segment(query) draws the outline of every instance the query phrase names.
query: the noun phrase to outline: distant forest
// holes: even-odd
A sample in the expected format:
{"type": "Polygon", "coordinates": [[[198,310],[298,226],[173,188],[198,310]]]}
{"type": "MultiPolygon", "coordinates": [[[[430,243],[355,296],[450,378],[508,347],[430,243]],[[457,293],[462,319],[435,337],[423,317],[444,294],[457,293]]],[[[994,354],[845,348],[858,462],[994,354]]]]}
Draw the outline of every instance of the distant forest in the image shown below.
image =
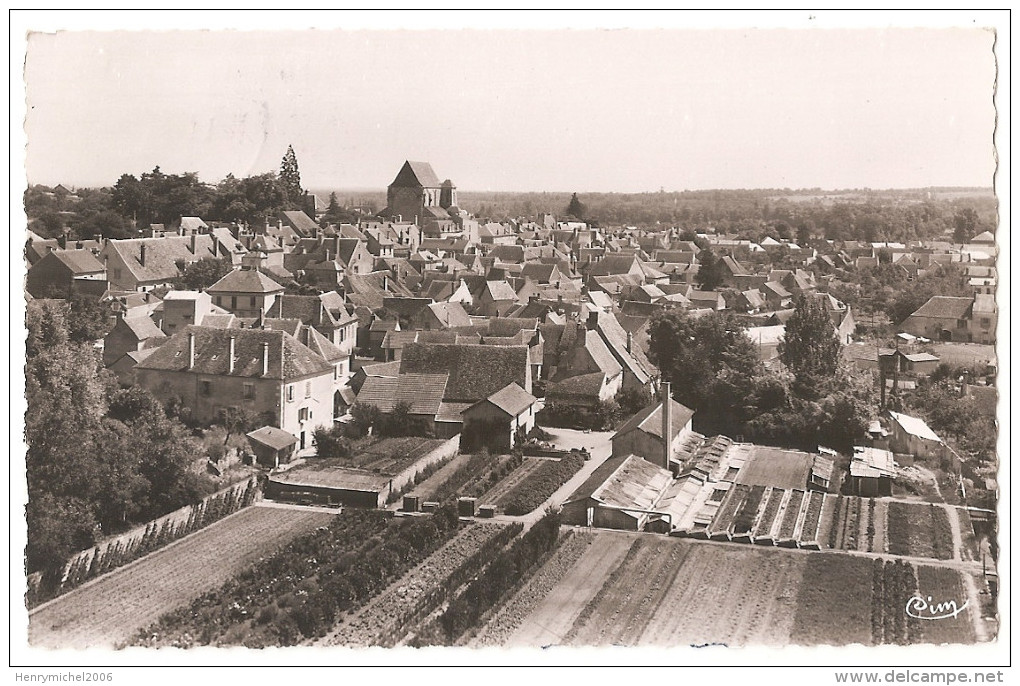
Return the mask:
{"type": "MultiPolygon", "coordinates": [[[[545,212],[563,220],[573,216],[603,227],[634,226],[648,228],[665,225],[700,231],[708,229],[756,240],[768,235],[783,239],[823,238],[838,240],[899,241],[931,239],[951,234],[958,243],[997,226],[997,201],[991,189],[963,188],[933,188],[900,190],[848,190],[840,191],[773,189],[629,193],[579,193],[555,192],[458,192],[461,207],[485,222],[514,218],[532,219],[545,212]]],[[[44,237],[53,237],[69,229],[74,238],[124,238],[137,235],[138,229],[152,223],[172,224],[181,216],[198,216],[209,221],[260,223],[281,209],[297,209],[301,205],[275,172],[240,179],[230,176],[215,185],[201,181],[195,174],[165,174],[157,168],[139,178],[124,174],[112,188],[78,189],[72,194],[37,185],[26,190],[25,203],[30,229],[44,237]]],[[[357,216],[374,214],[385,207],[385,191],[312,189],[323,202],[333,201],[322,222],[357,221],[357,216]]]]}
{"type": "MultiPolygon", "coordinates": [[[[577,193],[584,219],[606,227],[633,226],[645,228],[664,224],[698,231],[707,228],[757,239],[766,234],[784,238],[812,237],[839,240],[895,241],[931,239],[953,232],[966,239],[997,226],[997,201],[991,188],[945,188],[825,191],[821,189],[706,190],[702,191],[630,193],[577,193]]],[[[483,220],[500,220],[520,217],[533,218],[544,211],[564,220],[573,195],[568,192],[487,192],[457,191],[461,207],[483,220]]],[[[350,204],[380,208],[386,204],[384,191],[336,191],[339,198],[350,204]]]]}

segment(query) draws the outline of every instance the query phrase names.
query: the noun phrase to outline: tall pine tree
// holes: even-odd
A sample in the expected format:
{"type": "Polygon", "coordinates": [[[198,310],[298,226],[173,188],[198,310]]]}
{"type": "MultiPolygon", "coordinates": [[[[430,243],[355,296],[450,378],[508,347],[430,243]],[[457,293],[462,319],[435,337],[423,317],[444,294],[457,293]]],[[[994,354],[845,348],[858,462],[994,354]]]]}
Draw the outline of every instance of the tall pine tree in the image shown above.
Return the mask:
{"type": "Polygon", "coordinates": [[[292,146],[290,144],[282,160],[280,172],[280,179],[285,190],[287,203],[295,206],[299,204],[304,193],[301,187],[301,182],[297,159],[292,146]]]}

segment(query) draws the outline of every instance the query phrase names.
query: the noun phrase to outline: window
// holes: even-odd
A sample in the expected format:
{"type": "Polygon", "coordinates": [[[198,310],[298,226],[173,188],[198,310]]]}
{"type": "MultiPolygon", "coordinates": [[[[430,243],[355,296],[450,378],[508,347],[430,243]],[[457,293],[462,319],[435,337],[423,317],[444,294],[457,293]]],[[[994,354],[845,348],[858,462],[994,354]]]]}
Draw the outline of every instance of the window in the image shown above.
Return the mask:
{"type": "Polygon", "coordinates": [[[294,386],[290,384],[287,388],[287,400],[289,401],[293,401],[294,399],[294,386]]]}
{"type": "Polygon", "coordinates": [[[206,380],[200,382],[200,391],[201,395],[206,396],[211,396],[211,382],[206,380]]]}
{"type": "Polygon", "coordinates": [[[237,296],[231,296],[231,309],[236,311],[237,307],[237,296]]]}
{"type": "Polygon", "coordinates": [[[216,296],[215,298],[215,302],[216,306],[222,306],[222,297],[220,296],[216,296]]]}
{"type": "Polygon", "coordinates": [[[310,398],[312,394],[312,386],[311,381],[306,381],[305,386],[305,396],[306,398],[310,398]]]}
{"type": "Polygon", "coordinates": [[[244,383],[243,386],[243,398],[247,400],[251,400],[255,399],[255,388],[254,384],[250,383],[244,383]]]}
{"type": "Polygon", "coordinates": [[[339,331],[339,342],[341,342],[342,343],[345,339],[345,328],[341,328],[339,331]]]}
{"type": "Polygon", "coordinates": [[[255,306],[256,308],[256,298],[257,297],[254,296],[250,297],[250,307],[254,308],[255,306]]]}
{"type": "Polygon", "coordinates": [[[301,408],[298,413],[298,417],[299,421],[306,421],[312,418],[312,414],[310,408],[301,408]]]}

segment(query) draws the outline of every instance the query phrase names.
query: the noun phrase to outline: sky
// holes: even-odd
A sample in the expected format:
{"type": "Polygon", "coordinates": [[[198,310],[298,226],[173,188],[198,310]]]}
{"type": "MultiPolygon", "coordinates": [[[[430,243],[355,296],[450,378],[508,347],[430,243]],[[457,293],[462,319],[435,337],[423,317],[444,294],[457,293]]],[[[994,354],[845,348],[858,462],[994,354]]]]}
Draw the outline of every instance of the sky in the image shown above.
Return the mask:
{"type": "MultiPolygon", "coordinates": [[[[718,188],[881,188],[941,185],[990,186],[994,171],[994,32],[980,28],[839,28],[762,28],[682,29],[671,17],[636,28],[493,29],[452,22],[446,30],[158,31],[66,31],[29,34],[25,70],[28,183],[111,186],[124,172],[138,175],[158,165],[166,173],[197,172],[204,182],[277,170],[288,145],[295,150],[305,188],[385,188],[406,159],[429,161],[441,179],[450,177],[461,190],[629,192],[718,188]]],[[[101,20],[80,24],[103,29],[101,20]]]]}

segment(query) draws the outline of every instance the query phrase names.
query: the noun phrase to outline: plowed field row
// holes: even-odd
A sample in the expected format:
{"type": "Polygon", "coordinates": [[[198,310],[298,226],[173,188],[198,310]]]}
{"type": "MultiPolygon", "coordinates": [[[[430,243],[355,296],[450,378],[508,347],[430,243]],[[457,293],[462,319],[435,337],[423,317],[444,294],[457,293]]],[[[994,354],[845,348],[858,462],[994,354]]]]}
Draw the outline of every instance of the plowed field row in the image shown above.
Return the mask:
{"type": "Polygon", "coordinates": [[[468,526],[419,565],[392,584],[379,595],[352,615],[343,619],[334,631],[316,643],[323,645],[338,645],[365,647],[394,642],[399,639],[394,633],[399,631],[408,613],[412,611],[456,571],[504,530],[506,524],[481,523],[468,526]]]}
{"type": "Polygon", "coordinates": [[[510,474],[499,482],[491,489],[478,499],[479,504],[490,505],[500,505],[499,501],[516,487],[524,481],[543,464],[541,460],[535,459],[524,458],[522,464],[510,474]]]}
{"type": "MultiPolygon", "coordinates": [[[[504,606],[494,613],[491,619],[469,644],[473,647],[480,647],[505,645],[527,616],[549,596],[550,592],[575,567],[575,563],[591,550],[595,535],[582,532],[573,532],[559,547],[538,573],[531,578],[504,606]]],[[[571,584],[566,590],[576,592],[580,587],[576,584],[571,584]]],[[[561,616],[556,616],[561,620],[568,619],[561,616]]]]}
{"type": "Polygon", "coordinates": [[[29,641],[32,646],[81,649],[93,647],[113,647],[127,640],[138,631],[154,622],[165,613],[220,585],[255,561],[270,554],[294,538],[330,521],[332,513],[253,506],[247,508],[71,592],[34,611],[29,618],[29,641]]]}

